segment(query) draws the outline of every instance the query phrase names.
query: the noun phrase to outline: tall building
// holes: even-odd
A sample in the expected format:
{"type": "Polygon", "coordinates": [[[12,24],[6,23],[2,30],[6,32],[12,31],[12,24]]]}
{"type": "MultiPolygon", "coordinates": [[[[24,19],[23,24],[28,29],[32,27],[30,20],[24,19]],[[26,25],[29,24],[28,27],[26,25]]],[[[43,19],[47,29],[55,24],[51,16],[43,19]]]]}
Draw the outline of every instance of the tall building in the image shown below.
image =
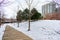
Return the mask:
{"type": "Polygon", "coordinates": [[[42,6],[42,15],[46,15],[44,14],[49,13],[55,12],[56,7],[56,3],[54,1],[49,3],[48,3],[42,6]]]}

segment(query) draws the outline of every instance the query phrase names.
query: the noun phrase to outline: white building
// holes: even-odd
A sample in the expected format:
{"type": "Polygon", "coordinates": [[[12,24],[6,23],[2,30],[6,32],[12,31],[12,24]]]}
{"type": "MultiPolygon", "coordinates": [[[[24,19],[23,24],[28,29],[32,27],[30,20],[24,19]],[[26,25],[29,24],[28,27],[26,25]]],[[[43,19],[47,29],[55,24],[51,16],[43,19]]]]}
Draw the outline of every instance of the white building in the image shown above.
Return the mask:
{"type": "Polygon", "coordinates": [[[56,9],[56,3],[54,1],[43,5],[42,8],[42,15],[45,15],[47,13],[51,13],[55,11],[56,9]]]}

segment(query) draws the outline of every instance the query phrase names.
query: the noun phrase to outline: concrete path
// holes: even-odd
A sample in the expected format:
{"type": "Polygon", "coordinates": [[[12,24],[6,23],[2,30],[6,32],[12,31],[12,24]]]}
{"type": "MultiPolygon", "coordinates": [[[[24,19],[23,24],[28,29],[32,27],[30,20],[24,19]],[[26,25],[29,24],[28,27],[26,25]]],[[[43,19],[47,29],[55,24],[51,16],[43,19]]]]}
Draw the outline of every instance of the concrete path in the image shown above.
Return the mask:
{"type": "Polygon", "coordinates": [[[3,38],[2,40],[32,40],[32,39],[23,33],[18,31],[13,28],[9,26],[6,26],[6,29],[4,33],[3,38]]]}

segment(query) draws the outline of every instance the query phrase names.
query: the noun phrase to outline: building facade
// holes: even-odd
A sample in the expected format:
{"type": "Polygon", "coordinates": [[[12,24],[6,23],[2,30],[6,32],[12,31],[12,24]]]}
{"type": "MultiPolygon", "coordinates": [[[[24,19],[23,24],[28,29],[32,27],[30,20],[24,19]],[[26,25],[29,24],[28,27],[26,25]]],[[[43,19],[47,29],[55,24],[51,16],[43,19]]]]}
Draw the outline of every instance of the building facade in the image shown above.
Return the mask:
{"type": "Polygon", "coordinates": [[[49,3],[48,3],[42,6],[42,15],[46,15],[44,14],[49,13],[55,12],[56,8],[56,3],[55,2],[51,2],[49,3]]]}
{"type": "Polygon", "coordinates": [[[56,12],[59,13],[60,13],[60,7],[58,7],[57,9],[56,7],[56,12]]]}

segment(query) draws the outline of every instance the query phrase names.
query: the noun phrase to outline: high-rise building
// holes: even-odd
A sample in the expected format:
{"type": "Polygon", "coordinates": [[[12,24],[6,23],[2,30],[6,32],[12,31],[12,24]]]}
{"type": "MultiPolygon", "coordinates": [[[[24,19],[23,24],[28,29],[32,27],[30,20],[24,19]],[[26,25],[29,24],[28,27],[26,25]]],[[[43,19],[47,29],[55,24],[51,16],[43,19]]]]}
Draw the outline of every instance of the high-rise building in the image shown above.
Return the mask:
{"type": "Polygon", "coordinates": [[[56,3],[54,1],[49,3],[48,3],[42,6],[42,15],[46,15],[44,14],[49,13],[55,12],[56,7],[56,3]]]}

